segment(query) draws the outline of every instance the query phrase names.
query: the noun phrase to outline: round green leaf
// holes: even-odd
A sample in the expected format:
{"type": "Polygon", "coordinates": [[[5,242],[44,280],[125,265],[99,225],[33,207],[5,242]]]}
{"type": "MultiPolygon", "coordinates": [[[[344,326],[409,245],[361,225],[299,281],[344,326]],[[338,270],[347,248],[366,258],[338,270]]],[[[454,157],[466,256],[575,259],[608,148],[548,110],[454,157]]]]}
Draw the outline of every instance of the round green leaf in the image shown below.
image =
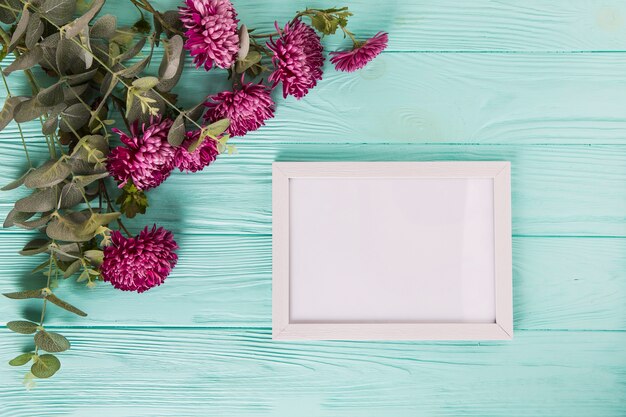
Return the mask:
{"type": "Polygon", "coordinates": [[[70,343],[65,337],[58,333],[41,330],[35,335],[34,339],[36,346],[48,352],[61,352],[70,349],[70,343]]]}
{"type": "Polygon", "coordinates": [[[11,330],[17,333],[24,334],[31,334],[37,331],[38,324],[28,321],[11,321],[7,323],[7,327],[11,330]]]}
{"type": "Polygon", "coordinates": [[[61,365],[59,360],[54,355],[50,354],[45,354],[36,358],[35,363],[31,366],[31,371],[36,377],[41,378],[48,378],[55,374],[59,370],[61,365]]]}

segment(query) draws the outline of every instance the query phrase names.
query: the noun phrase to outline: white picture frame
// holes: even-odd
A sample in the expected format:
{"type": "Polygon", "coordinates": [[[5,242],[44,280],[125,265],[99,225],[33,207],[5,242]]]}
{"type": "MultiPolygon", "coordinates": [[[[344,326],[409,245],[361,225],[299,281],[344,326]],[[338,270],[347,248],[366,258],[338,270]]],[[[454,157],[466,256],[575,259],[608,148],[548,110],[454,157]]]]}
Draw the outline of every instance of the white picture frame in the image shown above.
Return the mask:
{"type": "Polygon", "coordinates": [[[274,162],[272,175],[273,223],[272,336],[275,340],[507,340],[513,337],[511,219],[510,162],[506,161],[464,162],[274,162]]]}

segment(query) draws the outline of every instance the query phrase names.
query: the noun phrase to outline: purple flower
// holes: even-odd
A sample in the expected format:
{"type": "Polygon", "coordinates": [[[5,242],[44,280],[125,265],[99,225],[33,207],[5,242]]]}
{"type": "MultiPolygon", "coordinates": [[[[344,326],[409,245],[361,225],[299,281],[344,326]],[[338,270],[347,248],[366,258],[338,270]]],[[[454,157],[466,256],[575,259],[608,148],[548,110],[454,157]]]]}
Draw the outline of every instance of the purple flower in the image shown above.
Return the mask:
{"type": "MultiPolygon", "coordinates": [[[[268,79],[275,87],[280,81],[283,85],[283,98],[292,95],[298,99],[302,98],[307,94],[309,89],[313,88],[322,77],[322,66],[324,61],[323,50],[319,37],[312,28],[299,20],[286,25],[279,38],[275,40],[271,38],[267,45],[274,53],[272,60],[275,70],[268,79]]],[[[277,31],[281,32],[276,23],[277,31]]]]}
{"type": "Polygon", "coordinates": [[[174,158],[175,167],[176,167],[181,171],[194,172],[200,171],[214,161],[219,153],[217,147],[216,141],[210,138],[206,138],[191,154],[188,149],[191,144],[197,141],[200,136],[201,130],[186,132],[186,138],[181,145],[176,150],[176,154],[174,158]]]}
{"type": "Polygon", "coordinates": [[[159,117],[151,120],[150,125],[142,124],[141,130],[137,121],[132,125],[130,136],[117,129],[111,129],[120,135],[120,139],[126,146],[118,146],[111,151],[108,157],[107,168],[111,175],[118,181],[121,189],[130,179],[137,189],[144,191],[160,185],[170,174],[173,168],[173,161],[175,150],[167,141],[167,135],[172,125],[172,120],[168,119],[163,120],[159,117]]]}
{"type": "Polygon", "coordinates": [[[211,123],[224,118],[228,118],[231,122],[226,132],[232,136],[243,136],[249,131],[253,131],[264,125],[266,120],[274,117],[274,103],[271,97],[271,90],[261,83],[248,83],[233,91],[224,91],[209,97],[209,100],[205,104],[208,109],[204,117],[207,122],[211,123]]]}
{"type": "Polygon", "coordinates": [[[162,283],[177,263],[177,256],[174,252],[178,247],[171,232],[162,228],[157,228],[155,224],[150,231],[147,226],[139,235],[132,238],[126,238],[118,231],[111,232],[111,238],[112,244],[104,248],[104,259],[100,269],[101,274],[105,282],[110,282],[115,288],[125,291],[134,291],[141,293],[162,283]]]}
{"type": "Polygon", "coordinates": [[[203,65],[207,71],[211,69],[214,63],[219,68],[227,68],[231,66],[239,49],[239,38],[237,28],[238,21],[236,11],[229,0],[185,0],[186,7],[181,7],[179,13],[183,24],[186,30],[185,35],[187,39],[185,43],[185,49],[189,50],[197,67],[203,65]]]}
{"type": "Polygon", "coordinates": [[[387,47],[388,37],[387,33],[381,32],[363,42],[359,42],[355,44],[352,50],[346,51],[330,52],[331,57],[330,62],[333,63],[338,71],[352,72],[362,68],[379,54],[387,47]]]}

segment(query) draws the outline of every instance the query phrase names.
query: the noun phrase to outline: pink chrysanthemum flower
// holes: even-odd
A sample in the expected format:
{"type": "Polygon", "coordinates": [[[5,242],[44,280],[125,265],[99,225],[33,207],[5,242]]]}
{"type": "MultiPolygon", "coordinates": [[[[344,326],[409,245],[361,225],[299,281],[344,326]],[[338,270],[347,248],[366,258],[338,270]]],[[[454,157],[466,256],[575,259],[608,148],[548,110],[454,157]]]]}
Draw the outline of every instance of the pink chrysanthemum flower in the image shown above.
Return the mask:
{"type": "Polygon", "coordinates": [[[388,39],[388,33],[380,32],[371,38],[365,41],[356,43],[352,50],[346,51],[330,52],[331,57],[330,61],[334,64],[336,69],[340,71],[352,72],[362,68],[382,52],[387,47],[388,39]]]}
{"type": "Polygon", "coordinates": [[[120,188],[124,187],[129,180],[140,190],[148,190],[161,184],[170,174],[173,168],[173,161],[175,150],[167,141],[167,136],[172,124],[172,120],[156,118],[151,121],[149,125],[142,124],[141,129],[136,121],[131,128],[131,136],[126,134],[118,129],[111,129],[120,135],[120,139],[127,146],[118,146],[111,151],[108,157],[107,168],[110,173],[119,183],[120,188]]]}
{"type": "Polygon", "coordinates": [[[197,67],[203,65],[207,71],[211,69],[214,63],[219,68],[227,68],[231,66],[239,49],[239,37],[237,27],[238,22],[236,11],[229,0],[185,0],[186,7],[181,7],[179,13],[183,24],[186,30],[185,35],[187,39],[185,43],[185,49],[189,50],[197,67]]]}
{"type": "Polygon", "coordinates": [[[217,147],[217,142],[207,137],[191,154],[188,150],[190,145],[198,140],[201,132],[200,130],[186,132],[186,138],[181,145],[176,150],[176,154],[174,160],[175,166],[182,172],[195,172],[200,171],[214,161],[219,153],[217,147]]]}
{"type": "Polygon", "coordinates": [[[362,68],[371,61],[387,47],[388,37],[387,33],[380,32],[366,41],[357,43],[352,50],[346,51],[330,52],[331,57],[330,62],[335,65],[337,71],[352,72],[362,68]]]}
{"type": "MultiPolygon", "coordinates": [[[[271,38],[267,45],[274,53],[272,60],[275,70],[268,78],[274,88],[280,81],[283,85],[283,98],[292,95],[298,99],[302,98],[307,94],[309,89],[313,88],[322,77],[322,66],[324,61],[323,50],[319,37],[313,29],[299,19],[294,22],[286,25],[279,38],[275,40],[271,38]]],[[[277,31],[281,32],[276,23],[277,31]]]]}
{"type": "Polygon", "coordinates": [[[205,104],[208,109],[204,117],[207,122],[211,123],[227,117],[230,121],[230,125],[226,132],[232,136],[243,136],[249,131],[253,131],[264,125],[266,120],[274,117],[274,103],[271,97],[271,90],[261,83],[256,84],[251,82],[243,85],[234,91],[226,91],[210,96],[208,101],[205,104]]]}
{"type": "Polygon", "coordinates": [[[162,283],[177,263],[177,256],[174,252],[178,247],[171,232],[161,227],[157,229],[155,224],[150,231],[147,226],[139,235],[132,238],[126,238],[118,231],[111,232],[111,238],[112,244],[104,248],[104,260],[100,267],[101,274],[105,282],[110,282],[115,288],[125,291],[134,291],[141,293],[162,283]]]}

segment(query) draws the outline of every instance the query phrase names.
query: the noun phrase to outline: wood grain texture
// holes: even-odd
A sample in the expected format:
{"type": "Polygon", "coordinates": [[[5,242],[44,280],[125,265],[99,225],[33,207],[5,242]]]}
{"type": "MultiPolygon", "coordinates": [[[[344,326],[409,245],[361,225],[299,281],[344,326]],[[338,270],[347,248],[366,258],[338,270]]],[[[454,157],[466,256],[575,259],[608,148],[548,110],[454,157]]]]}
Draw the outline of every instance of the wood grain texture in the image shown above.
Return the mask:
{"type": "MultiPolygon", "coordinates": [[[[0,380],[0,396],[12,400],[0,402],[0,414],[4,417],[48,417],[52,415],[138,417],[177,417],[219,415],[290,417],[295,416],[367,416],[412,417],[460,416],[557,417],[622,416],[626,398],[626,356],[623,351],[625,332],[518,332],[511,342],[436,343],[394,342],[279,342],[270,340],[270,330],[219,329],[198,331],[166,329],[63,329],[74,348],[61,356],[65,362],[54,380],[38,382],[39,387],[28,393],[19,385],[23,370],[2,368],[5,376],[0,380]]],[[[28,336],[9,334],[4,329],[0,333],[0,356],[3,361],[22,347],[28,336]]]]}
{"type": "MultiPolygon", "coordinates": [[[[623,110],[626,93],[626,54],[608,53],[578,54],[452,54],[384,53],[364,69],[354,74],[335,72],[327,62],[323,81],[302,100],[282,99],[277,89],[273,95],[277,105],[275,118],[268,121],[266,126],[237,141],[244,143],[457,143],[508,144],[626,144],[626,117],[623,110]]],[[[231,88],[222,70],[196,70],[188,58],[183,81],[173,92],[180,94],[180,105],[189,107],[202,101],[207,95],[231,88]]],[[[14,94],[28,94],[29,90],[21,75],[17,73],[9,78],[14,94]]],[[[38,121],[25,125],[25,133],[29,142],[39,142],[41,126],[38,121]]],[[[16,127],[13,123],[5,129],[3,138],[20,139],[16,127]]],[[[158,67],[162,50],[158,49],[151,66],[158,67]]]]}
{"type": "MultiPolygon", "coordinates": [[[[148,216],[140,216],[129,223],[137,228],[149,223],[156,222],[177,232],[223,234],[258,233],[271,233],[271,163],[276,160],[285,161],[370,161],[511,160],[512,166],[513,235],[626,236],[626,146],[530,146],[438,145],[297,144],[269,145],[253,142],[243,142],[239,148],[240,154],[220,157],[217,162],[202,172],[191,175],[175,173],[160,187],[148,193],[149,199],[157,204],[150,207],[148,216]],[[196,192],[185,192],[184,199],[179,198],[181,192],[191,189],[196,192]]],[[[23,171],[20,146],[4,143],[3,148],[8,161],[0,167],[0,181],[5,184],[18,177],[23,171]]],[[[3,219],[12,206],[11,202],[23,194],[25,189],[0,194],[0,215],[3,219]]]]}
{"type": "MultiPolygon", "coordinates": [[[[281,0],[263,0],[262,2],[234,1],[240,20],[249,27],[256,28],[259,33],[271,32],[275,21],[282,25],[294,16],[295,12],[309,7],[324,8],[347,5],[355,15],[349,20],[349,28],[361,38],[369,37],[379,31],[390,31],[389,51],[470,51],[474,52],[515,51],[601,51],[626,49],[623,40],[626,33],[626,4],[617,0],[579,0],[550,2],[535,0],[519,3],[513,2],[446,0],[434,2],[426,0],[403,1],[395,0],[380,2],[368,0],[352,0],[342,3],[330,0],[292,0],[288,2],[281,0]]],[[[105,11],[118,15],[123,24],[131,25],[138,17],[134,10],[122,14],[116,9],[117,2],[108,2],[105,11]]],[[[330,49],[347,47],[350,42],[339,36],[329,36],[326,41],[330,49]]],[[[157,0],[153,3],[160,10],[175,9],[181,3],[177,0],[157,0]]]]}
{"type": "MultiPolygon", "coordinates": [[[[271,327],[271,235],[217,236],[178,234],[176,238],[181,247],[179,263],[164,285],[140,295],[117,291],[103,282],[92,290],[72,281],[61,281],[57,290],[58,296],[89,312],[88,318],[80,318],[51,306],[46,321],[54,325],[103,326],[129,325],[133,326],[236,327],[271,327]]],[[[514,238],[513,243],[513,282],[515,330],[532,329],[626,330],[626,239],[594,238],[514,238]]],[[[41,262],[41,257],[21,258],[15,253],[29,238],[23,233],[4,237],[0,242],[0,268],[3,278],[0,282],[0,293],[43,286],[41,279],[27,275],[27,271],[41,262]]],[[[41,300],[25,301],[7,300],[3,296],[0,300],[0,320],[4,322],[24,317],[36,319],[41,300]]]]}
{"type": "MultiPolygon", "coordinates": [[[[608,417],[626,415],[626,199],[626,37],[626,3],[616,0],[576,0],[508,2],[483,0],[397,1],[351,0],[348,5],[356,13],[349,26],[360,36],[370,36],[379,30],[390,31],[390,48],[367,68],[352,75],[326,71],[320,85],[301,101],[278,99],[276,116],[262,129],[238,140],[240,155],[221,158],[205,172],[192,175],[176,174],[149,196],[158,206],[132,224],[135,229],[155,221],[174,230],[180,246],[180,263],[163,286],[140,295],[117,292],[104,283],[93,290],[69,281],[60,283],[59,296],[90,312],[85,320],[51,308],[47,321],[69,337],[74,347],[61,355],[62,371],[29,393],[19,383],[24,371],[0,364],[0,417],[99,416],[141,417],[234,416],[312,417],[555,416],[608,417]],[[515,339],[511,342],[469,343],[373,343],[369,342],[283,343],[271,342],[271,161],[414,160],[512,160],[514,299],[515,339]]],[[[15,254],[33,234],[11,228],[0,232],[0,292],[37,287],[41,282],[26,273],[39,262],[15,254]]],[[[234,0],[240,19],[250,27],[271,30],[274,19],[283,22],[305,6],[330,7],[341,4],[333,1],[234,0]]],[[[195,71],[188,58],[182,84],[176,89],[182,105],[195,104],[208,94],[228,88],[219,71],[195,71]]],[[[12,124],[0,134],[0,183],[5,184],[25,170],[17,128],[12,124]]],[[[0,321],[36,317],[39,305],[0,298],[0,321]]],[[[0,331],[0,359],[3,363],[28,346],[29,336],[0,331]]],[[[40,163],[46,158],[39,123],[26,123],[23,127],[32,157],[40,163]]],[[[115,14],[123,25],[131,25],[139,15],[126,0],[108,0],[104,11],[115,14]]],[[[24,191],[0,193],[1,218],[24,191]]],[[[8,78],[14,94],[30,93],[19,73],[8,78]]],[[[339,36],[323,40],[329,50],[347,45],[339,36]]],[[[179,0],[156,0],[159,10],[175,9],[179,0]]],[[[158,50],[151,67],[158,66],[161,54],[158,50]]]]}

